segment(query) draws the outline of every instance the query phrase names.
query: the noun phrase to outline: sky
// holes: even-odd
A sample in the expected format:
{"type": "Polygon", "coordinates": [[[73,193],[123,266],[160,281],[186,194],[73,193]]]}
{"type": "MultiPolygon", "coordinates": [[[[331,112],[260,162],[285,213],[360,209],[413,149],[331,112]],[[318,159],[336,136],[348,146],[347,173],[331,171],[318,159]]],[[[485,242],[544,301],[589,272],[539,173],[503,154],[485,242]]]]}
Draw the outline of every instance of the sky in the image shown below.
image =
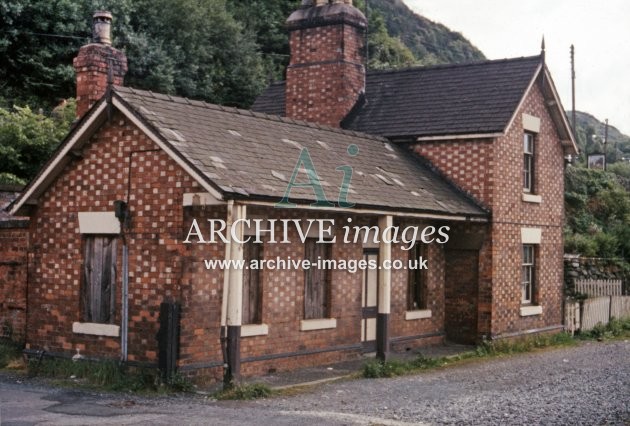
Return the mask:
{"type": "Polygon", "coordinates": [[[444,24],[452,30],[461,33],[485,54],[488,59],[497,59],[536,55],[540,53],[541,40],[544,34],[546,47],[546,61],[566,111],[571,108],[570,44],[575,45],[576,81],[576,110],[591,113],[601,121],[609,118],[609,123],[630,136],[630,0],[403,0],[415,12],[433,21],[444,24]]]}

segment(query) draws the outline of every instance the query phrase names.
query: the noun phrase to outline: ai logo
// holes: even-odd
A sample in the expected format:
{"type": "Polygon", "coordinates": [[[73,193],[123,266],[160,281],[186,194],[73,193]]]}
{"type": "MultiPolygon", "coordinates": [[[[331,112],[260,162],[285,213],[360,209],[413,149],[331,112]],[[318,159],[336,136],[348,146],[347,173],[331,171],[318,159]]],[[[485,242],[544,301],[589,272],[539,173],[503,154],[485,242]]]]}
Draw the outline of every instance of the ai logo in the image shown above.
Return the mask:
{"type": "MultiPolygon", "coordinates": [[[[289,200],[290,195],[292,188],[296,187],[300,188],[305,187],[310,187],[313,191],[317,201],[310,206],[325,207],[334,207],[334,203],[331,203],[327,198],[311,157],[307,148],[302,148],[297,162],[283,197],[281,201],[275,205],[279,208],[293,208],[297,206],[289,200]],[[308,183],[300,183],[296,182],[299,172],[303,167],[308,178],[308,183]]],[[[355,204],[348,201],[348,194],[353,172],[352,166],[346,165],[341,165],[335,169],[342,172],[343,176],[338,197],[338,206],[344,208],[352,208],[355,204]]],[[[358,156],[359,150],[358,145],[352,144],[347,147],[347,152],[350,157],[358,156]]]]}

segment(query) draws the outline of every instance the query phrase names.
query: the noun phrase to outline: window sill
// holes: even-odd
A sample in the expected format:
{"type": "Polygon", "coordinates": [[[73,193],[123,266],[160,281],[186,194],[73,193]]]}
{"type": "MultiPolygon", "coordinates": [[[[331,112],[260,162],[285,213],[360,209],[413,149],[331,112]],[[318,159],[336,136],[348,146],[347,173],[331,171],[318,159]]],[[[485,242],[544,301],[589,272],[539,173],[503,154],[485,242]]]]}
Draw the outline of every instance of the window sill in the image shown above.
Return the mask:
{"type": "Polygon", "coordinates": [[[523,193],[522,196],[522,201],[531,203],[535,203],[539,204],[542,203],[542,196],[528,193],[523,193]]]}
{"type": "Polygon", "coordinates": [[[268,335],[268,324],[247,324],[241,326],[241,337],[246,337],[259,336],[268,335]]]}
{"type": "Polygon", "coordinates": [[[543,311],[542,306],[538,305],[533,305],[531,306],[521,306],[520,311],[520,316],[525,317],[523,316],[528,316],[541,315],[543,311]]]}
{"type": "Polygon", "coordinates": [[[99,336],[116,337],[120,337],[120,327],[116,325],[111,324],[93,323],[89,323],[73,322],[72,329],[73,333],[78,334],[82,334],[99,336]]]}
{"type": "Polygon", "coordinates": [[[406,311],[405,314],[405,320],[409,321],[410,320],[424,319],[431,318],[432,314],[432,311],[428,309],[423,309],[425,310],[420,310],[406,311]]]}
{"type": "Polygon", "coordinates": [[[336,318],[326,318],[322,319],[316,319],[300,320],[300,331],[308,331],[326,329],[332,329],[336,328],[337,322],[336,318]]]}

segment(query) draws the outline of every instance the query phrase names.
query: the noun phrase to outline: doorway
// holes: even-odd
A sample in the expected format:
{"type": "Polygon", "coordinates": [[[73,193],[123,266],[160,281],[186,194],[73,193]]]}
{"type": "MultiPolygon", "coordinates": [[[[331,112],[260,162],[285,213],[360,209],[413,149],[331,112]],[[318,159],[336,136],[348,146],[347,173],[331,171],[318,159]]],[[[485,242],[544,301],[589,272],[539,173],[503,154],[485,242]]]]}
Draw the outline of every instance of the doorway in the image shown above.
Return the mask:
{"type": "Polygon", "coordinates": [[[447,339],[455,343],[468,344],[475,344],[477,339],[478,321],[478,290],[479,250],[448,250],[446,254],[445,295],[445,330],[447,339]]]}

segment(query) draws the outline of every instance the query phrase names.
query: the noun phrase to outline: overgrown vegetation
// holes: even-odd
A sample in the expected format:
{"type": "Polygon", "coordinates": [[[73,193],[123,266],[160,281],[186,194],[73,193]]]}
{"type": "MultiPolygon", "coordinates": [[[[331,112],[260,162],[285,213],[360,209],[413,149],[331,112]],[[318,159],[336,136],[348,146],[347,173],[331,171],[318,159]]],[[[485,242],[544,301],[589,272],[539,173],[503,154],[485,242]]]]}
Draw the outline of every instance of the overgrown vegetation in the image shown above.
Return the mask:
{"type": "Polygon", "coordinates": [[[630,337],[630,318],[620,319],[613,318],[605,325],[599,323],[591,330],[578,334],[577,337],[581,339],[599,339],[597,340],[623,337],[630,337]]]}
{"type": "Polygon", "coordinates": [[[565,252],[580,254],[587,257],[616,258],[627,266],[630,259],[630,194],[625,188],[621,186],[614,172],[576,167],[571,167],[566,170],[565,177],[565,204],[566,216],[565,241],[565,252]]]}
{"type": "Polygon", "coordinates": [[[576,111],[576,138],[580,153],[572,166],[567,168],[565,175],[565,206],[566,216],[565,239],[565,252],[590,257],[604,258],[630,272],[630,165],[630,137],[623,134],[611,124],[606,131],[606,125],[588,113],[576,111]],[[588,154],[605,154],[607,164],[606,171],[586,168],[588,154]]]}
{"type": "Polygon", "coordinates": [[[147,392],[190,392],[193,388],[192,384],[182,376],[176,375],[166,383],[160,381],[159,372],[153,369],[129,367],[114,361],[104,361],[96,362],[85,360],[74,360],[54,358],[39,360],[35,358],[30,360],[27,367],[29,376],[38,376],[60,380],[64,383],[76,386],[98,387],[105,390],[118,391],[147,392]]]}
{"type": "Polygon", "coordinates": [[[215,396],[218,400],[249,400],[270,397],[274,392],[266,385],[258,383],[256,384],[244,384],[231,387],[218,392],[215,396]]]}
{"type": "Polygon", "coordinates": [[[21,361],[22,357],[22,348],[13,342],[0,340],[0,369],[9,368],[22,365],[21,361]]]}

